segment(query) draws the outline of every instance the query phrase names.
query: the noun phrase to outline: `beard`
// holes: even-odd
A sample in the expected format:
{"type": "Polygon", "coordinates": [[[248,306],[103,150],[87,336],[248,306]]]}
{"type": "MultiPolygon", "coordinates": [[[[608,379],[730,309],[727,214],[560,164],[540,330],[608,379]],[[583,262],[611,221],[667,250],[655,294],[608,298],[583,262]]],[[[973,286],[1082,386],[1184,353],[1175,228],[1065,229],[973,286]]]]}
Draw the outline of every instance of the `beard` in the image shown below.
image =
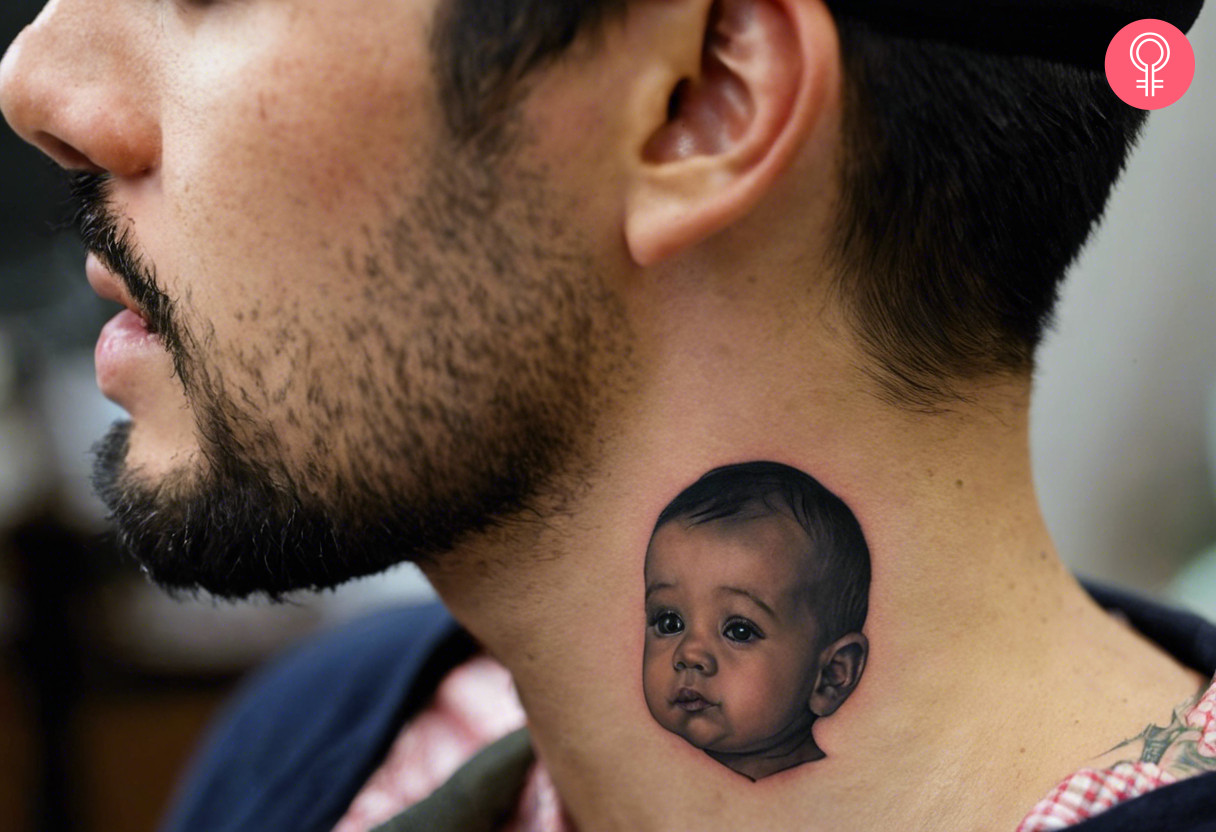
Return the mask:
{"type": "Polygon", "coordinates": [[[127,461],[138,424],[119,422],[95,448],[94,486],[110,514],[119,543],[153,581],[171,591],[203,590],[226,599],[330,588],[406,561],[434,565],[466,538],[525,514],[561,508],[557,496],[585,477],[583,446],[607,392],[605,370],[625,353],[612,348],[625,330],[619,301],[604,289],[583,244],[565,231],[541,173],[513,173],[504,181],[500,156],[493,169],[458,158],[436,159],[428,186],[379,228],[375,244],[346,261],[365,288],[366,306],[339,323],[351,358],[321,371],[306,357],[334,349],[306,327],[292,334],[292,373],[272,394],[240,344],[220,344],[203,316],[168,297],[106,203],[106,180],[86,175],[77,179],[78,224],[87,246],[121,278],[169,353],[190,407],[200,452],[188,463],[155,480],[127,461]],[[255,405],[285,398],[307,405],[286,410],[255,405]]]}

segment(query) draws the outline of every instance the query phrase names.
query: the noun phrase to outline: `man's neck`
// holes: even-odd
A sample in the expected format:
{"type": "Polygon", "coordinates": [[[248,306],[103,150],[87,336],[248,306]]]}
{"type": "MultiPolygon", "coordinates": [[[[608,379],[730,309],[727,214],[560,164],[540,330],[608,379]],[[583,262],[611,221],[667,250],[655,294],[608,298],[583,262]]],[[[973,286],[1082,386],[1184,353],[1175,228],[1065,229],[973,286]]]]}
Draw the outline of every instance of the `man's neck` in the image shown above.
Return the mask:
{"type": "Polygon", "coordinates": [[[513,673],[537,747],[576,822],[585,830],[744,829],[1008,829],[1063,776],[1170,711],[1194,691],[1200,679],[1102,613],[1061,565],[1037,506],[1029,463],[1026,383],[981,390],[977,400],[930,416],[877,405],[872,395],[825,383],[833,375],[757,366],[760,352],[741,358],[748,371],[731,375],[732,355],[712,355],[712,343],[704,355],[684,355],[664,385],[641,391],[616,435],[599,437],[596,459],[559,509],[510,522],[470,543],[427,573],[455,615],[513,673]],[[810,474],[852,508],[869,543],[873,574],[865,632],[870,642],[869,662],[858,688],[836,714],[815,724],[815,740],[828,756],[752,783],[658,725],[647,710],[641,683],[644,626],[643,562],[655,518],[673,496],[714,466],[757,460],[780,462],[810,474]]]}

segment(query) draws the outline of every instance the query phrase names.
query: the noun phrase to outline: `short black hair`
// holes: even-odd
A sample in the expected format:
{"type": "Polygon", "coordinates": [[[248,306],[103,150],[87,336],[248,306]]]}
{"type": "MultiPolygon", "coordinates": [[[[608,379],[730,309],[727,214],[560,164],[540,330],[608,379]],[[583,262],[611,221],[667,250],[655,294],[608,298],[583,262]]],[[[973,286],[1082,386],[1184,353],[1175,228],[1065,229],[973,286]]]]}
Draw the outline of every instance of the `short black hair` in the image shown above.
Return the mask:
{"type": "MultiPolygon", "coordinates": [[[[1033,369],[1034,352],[1050,322],[1061,282],[1095,227],[1147,116],[1118,100],[1101,71],[1039,57],[1000,55],[930,39],[900,37],[853,18],[844,0],[828,0],[839,30],[844,77],[843,118],[836,227],[824,259],[839,275],[838,291],[871,360],[870,370],[885,398],[908,409],[934,411],[964,396],[960,382],[998,375],[1025,376],[1033,369]]],[[[523,94],[525,76],[627,8],[627,0],[444,0],[433,33],[436,77],[451,134],[459,142],[494,136],[505,115],[523,94]]]]}
{"type": "Polygon", "coordinates": [[[522,81],[534,70],[565,52],[579,36],[595,30],[607,20],[624,12],[628,0],[440,0],[431,38],[434,73],[443,110],[451,136],[461,143],[478,141],[484,144],[499,138],[503,122],[510,109],[523,95],[522,81]]]}
{"type": "Polygon", "coordinates": [[[1040,57],[989,53],[958,45],[879,33],[868,22],[837,14],[844,73],[840,203],[829,261],[836,267],[845,304],[874,363],[873,372],[892,401],[927,410],[960,395],[956,382],[994,375],[1028,375],[1033,369],[1034,353],[1050,323],[1062,280],[1098,223],[1147,115],[1117,99],[1102,72],[1040,57]]]}
{"type": "Polygon", "coordinates": [[[683,520],[691,526],[745,515],[751,518],[756,506],[769,513],[791,515],[806,534],[815,565],[814,574],[807,576],[815,594],[815,612],[827,642],[862,630],[867,616],[871,567],[869,550],[860,525],[846,504],[812,477],[792,467],[775,462],[759,461],[713,468],[674,498],[659,515],[652,534],[674,520],[683,520]]]}

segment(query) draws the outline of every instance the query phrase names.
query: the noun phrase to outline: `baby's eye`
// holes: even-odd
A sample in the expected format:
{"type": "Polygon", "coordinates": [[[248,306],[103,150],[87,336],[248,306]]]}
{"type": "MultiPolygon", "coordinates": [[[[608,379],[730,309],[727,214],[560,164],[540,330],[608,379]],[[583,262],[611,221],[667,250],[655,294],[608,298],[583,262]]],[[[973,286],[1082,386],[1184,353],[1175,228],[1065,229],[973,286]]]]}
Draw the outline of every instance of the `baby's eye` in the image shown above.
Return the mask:
{"type": "Polygon", "coordinates": [[[674,612],[667,611],[659,614],[653,619],[652,624],[659,635],[664,636],[669,636],[677,634],[683,631],[684,627],[684,623],[680,617],[674,612]]]}
{"type": "Polygon", "coordinates": [[[734,620],[727,623],[723,631],[724,637],[731,641],[743,643],[746,643],[764,638],[763,634],[754,625],[749,622],[741,620],[734,620]]]}

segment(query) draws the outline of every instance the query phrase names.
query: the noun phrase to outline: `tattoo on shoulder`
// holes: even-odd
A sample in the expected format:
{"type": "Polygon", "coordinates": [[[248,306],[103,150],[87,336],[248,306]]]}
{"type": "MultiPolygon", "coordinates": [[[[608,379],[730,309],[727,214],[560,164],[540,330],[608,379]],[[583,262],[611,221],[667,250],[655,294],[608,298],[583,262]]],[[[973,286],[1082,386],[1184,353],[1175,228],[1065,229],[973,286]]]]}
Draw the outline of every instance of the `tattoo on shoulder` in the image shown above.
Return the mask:
{"type": "MultiPolygon", "coordinates": [[[[1180,779],[1216,770],[1216,756],[1211,756],[1200,749],[1203,733],[1200,728],[1189,724],[1187,717],[1204,693],[1200,693],[1175,708],[1171,721],[1165,726],[1150,724],[1139,734],[1114,747],[1111,752],[1126,748],[1131,755],[1139,748],[1138,762],[1154,763],[1180,779]]],[[[1134,757],[1128,756],[1127,762],[1137,761],[1134,757]]]]}

